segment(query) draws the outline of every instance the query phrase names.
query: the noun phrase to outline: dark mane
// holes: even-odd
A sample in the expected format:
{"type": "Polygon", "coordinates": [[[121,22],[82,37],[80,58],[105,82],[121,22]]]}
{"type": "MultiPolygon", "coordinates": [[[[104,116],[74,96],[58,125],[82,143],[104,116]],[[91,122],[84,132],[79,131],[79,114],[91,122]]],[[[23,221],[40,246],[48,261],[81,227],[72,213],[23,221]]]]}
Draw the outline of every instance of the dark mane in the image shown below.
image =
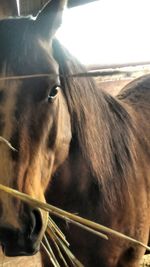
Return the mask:
{"type": "Polygon", "coordinates": [[[72,120],[72,126],[74,138],[76,138],[82,154],[86,161],[94,177],[97,177],[100,187],[103,186],[104,194],[109,202],[114,202],[122,199],[123,190],[120,189],[125,185],[127,189],[128,193],[130,193],[127,179],[130,166],[133,172],[134,166],[135,155],[131,154],[131,149],[134,138],[134,131],[131,117],[120,102],[98,88],[97,87],[93,79],[89,77],[75,78],[66,78],[69,75],[86,71],[84,67],[73,57],[69,54],[67,50],[60,45],[58,41],[54,40],[54,55],[60,67],[60,73],[64,78],[62,78],[63,89],[68,105],[72,120]]]}

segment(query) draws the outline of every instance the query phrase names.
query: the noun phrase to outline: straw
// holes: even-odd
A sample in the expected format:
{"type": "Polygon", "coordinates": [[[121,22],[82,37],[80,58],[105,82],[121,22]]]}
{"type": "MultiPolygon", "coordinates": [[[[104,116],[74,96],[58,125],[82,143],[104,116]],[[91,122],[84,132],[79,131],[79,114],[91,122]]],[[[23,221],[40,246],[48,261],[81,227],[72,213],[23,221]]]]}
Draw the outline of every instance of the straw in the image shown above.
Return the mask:
{"type": "Polygon", "coordinates": [[[16,151],[17,151],[11,144],[11,143],[4,138],[5,137],[0,136],[0,142],[1,142],[7,145],[11,150],[16,151]]]}
{"type": "Polygon", "coordinates": [[[36,207],[40,208],[48,212],[53,215],[54,215],[67,221],[73,223],[74,221],[85,226],[89,227],[94,230],[97,231],[101,231],[105,233],[114,235],[120,238],[128,240],[137,245],[139,245],[145,248],[149,251],[150,251],[150,247],[135,239],[121,233],[117,231],[102,225],[80,217],[76,215],[63,210],[55,207],[55,206],[39,201],[25,194],[18,191],[5,186],[0,184],[0,190],[1,190],[28,203],[33,206],[36,207]]]}

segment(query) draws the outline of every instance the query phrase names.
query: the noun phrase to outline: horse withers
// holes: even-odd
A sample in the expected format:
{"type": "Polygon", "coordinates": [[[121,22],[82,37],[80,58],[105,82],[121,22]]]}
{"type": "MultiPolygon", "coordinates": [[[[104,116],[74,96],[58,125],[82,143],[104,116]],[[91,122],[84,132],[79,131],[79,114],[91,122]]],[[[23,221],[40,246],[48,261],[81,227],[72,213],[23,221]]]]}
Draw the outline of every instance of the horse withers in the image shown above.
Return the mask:
{"type": "MultiPolygon", "coordinates": [[[[0,69],[1,73],[0,84],[0,135],[9,141],[16,150],[12,151],[5,143],[0,143],[0,183],[18,190],[40,200],[49,202],[69,211],[112,228],[132,237],[146,244],[149,238],[149,195],[150,128],[149,124],[150,104],[150,76],[145,76],[131,83],[121,91],[117,97],[113,97],[96,86],[93,79],[89,77],[76,77],[72,74],[85,72],[85,68],[54,38],[55,33],[61,23],[63,9],[66,3],[60,0],[50,0],[38,14],[36,18],[29,17],[4,19],[0,21],[0,69]]],[[[4,253],[9,256],[24,255],[32,255],[40,248],[40,244],[47,226],[47,213],[38,209],[34,209],[20,201],[0,192],[0,240],[4,253]]],[[[64,231],[71,246],[72,251],[86,267],[137,267],[142,256],[145,252],[143,248],[135,245],[129,241],[110,236],[109,241],[103,240],[73,225],[57,221],[64,231]]],[[[63,265],[60,259],[60,265],[63,265]]]]}

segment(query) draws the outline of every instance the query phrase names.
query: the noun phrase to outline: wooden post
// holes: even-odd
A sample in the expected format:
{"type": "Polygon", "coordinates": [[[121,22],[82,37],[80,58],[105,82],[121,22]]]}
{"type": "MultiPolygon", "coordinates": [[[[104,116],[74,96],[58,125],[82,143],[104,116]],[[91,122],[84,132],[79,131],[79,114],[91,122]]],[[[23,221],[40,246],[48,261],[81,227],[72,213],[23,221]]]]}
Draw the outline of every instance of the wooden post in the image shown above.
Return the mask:
{"type": "Polygon", "coordinates": [[[0,19],[5,18],[11,16],[17,16],[18,14],[17,4],[16,0],[0,0],[0,19]]]}
{"type": "Polygon", "coordinates": [[[41,8],[42,8],[44,4],[48,2],[48,0],[35,0],[37,1],[31,0],[20,0],[20,11],[21,15],[28,15],[30,14],[34,16],[37,15],[37,14],[41,8]]]}

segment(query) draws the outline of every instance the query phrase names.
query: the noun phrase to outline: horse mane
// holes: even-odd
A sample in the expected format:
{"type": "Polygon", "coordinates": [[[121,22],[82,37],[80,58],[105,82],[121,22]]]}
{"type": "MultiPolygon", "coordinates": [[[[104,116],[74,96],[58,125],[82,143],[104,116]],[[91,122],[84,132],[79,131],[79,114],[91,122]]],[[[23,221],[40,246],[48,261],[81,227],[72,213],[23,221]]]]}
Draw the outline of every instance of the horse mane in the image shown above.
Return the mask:
{"type": "Polygon", "coordinates": [[[98,88],[92,77],[69,77],[69,75],[84,72],[87,70],[55,39],[53,43],[54,56],[60,67],[61,82],[62,84],[64,94],[66,98],[72,122],[72,127],[73,137],[76,138],[80,150],[85,161],[89,167],[92,174],[97,180],[100,188],[102,188],[105,198],[109,204],[113,202],[120,203],[123,198],[122,195],[124,191],[128,192],[128,198],[130,194],[130,182],[128,178],[132,171],[132,177],[134,177],[134,171],[133,173],[135,156],[132,150],[134,137],[135,134],[132,120],[129,114],[120,101],[114,98],[99,88],[98,88]]]}

